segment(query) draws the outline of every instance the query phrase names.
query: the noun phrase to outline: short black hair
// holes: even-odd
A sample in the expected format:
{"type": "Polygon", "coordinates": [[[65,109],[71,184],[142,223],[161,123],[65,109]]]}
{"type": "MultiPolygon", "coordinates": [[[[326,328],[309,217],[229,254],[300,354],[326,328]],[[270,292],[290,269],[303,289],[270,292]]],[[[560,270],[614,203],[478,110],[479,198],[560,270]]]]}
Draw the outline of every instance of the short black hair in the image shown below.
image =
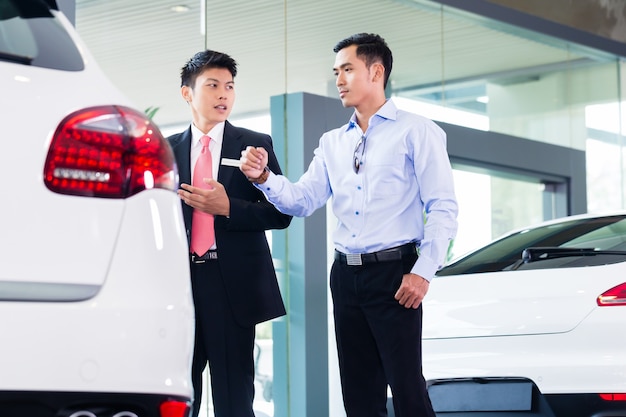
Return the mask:
{"type": "Polygon", "coordinates": [[[365,33],[358,33],[344,39],[337,43],[333,50],[336,53],[343,49],[352,45],[357,45],[356,55],[365,61],[366,66],[370,66],[376,62],[380,62],[385,67],[384,84],[385,89],[392,69],[393,61],[392,52],[383,38],[377,34],[365,33]]]}
{"type": "Polygon", "coordinates": [[[197,53],[181,68],[181,87],[186,86],[193,87],[198,76],[200,74],[207,69],[216,68],[223,68],[228,70],[234,78],[237,73],[237,64],[235,60],[227,54],[210,50],[206,50],[197,53]]]}

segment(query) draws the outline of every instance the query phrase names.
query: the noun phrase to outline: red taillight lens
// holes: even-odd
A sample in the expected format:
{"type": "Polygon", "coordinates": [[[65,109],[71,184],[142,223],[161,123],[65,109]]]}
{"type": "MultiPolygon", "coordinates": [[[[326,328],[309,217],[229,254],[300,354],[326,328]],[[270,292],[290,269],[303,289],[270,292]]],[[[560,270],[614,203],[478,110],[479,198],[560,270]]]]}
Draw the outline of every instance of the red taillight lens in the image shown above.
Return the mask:
{"type": "Polygon", "coordinates": [[[611,393],[607,394],[599,394],[600,398],[605,401],[626,401],[626,393],[611,393]]]}
{"type": "Polygon", "coordinates": [[[626,306],[626,283],[623,283],[610,289],[599,296],[598,295],[597,302],[598,306],[626,306]]]}
{"type": "Polygon", "coordinates": [[[171,148],[158,129],[144,114],[133,109],[121,106],[102,106],[80,110],[66,117],[59,125],[52,139],[44,168],[44,182],[50,190],[63,194],[111,198],[126,198],[143,190],[153,188],[162,188],[175,190],[177,186],[177,175],[173,153],[171,148]]]}
{"type": "Polygon", "coordinates": [[[179,401],[170,400],[165,402],[161,404],[160,409],[160,417],[187,417],[188,413],[190,409],[188,403],[179,401]]]}

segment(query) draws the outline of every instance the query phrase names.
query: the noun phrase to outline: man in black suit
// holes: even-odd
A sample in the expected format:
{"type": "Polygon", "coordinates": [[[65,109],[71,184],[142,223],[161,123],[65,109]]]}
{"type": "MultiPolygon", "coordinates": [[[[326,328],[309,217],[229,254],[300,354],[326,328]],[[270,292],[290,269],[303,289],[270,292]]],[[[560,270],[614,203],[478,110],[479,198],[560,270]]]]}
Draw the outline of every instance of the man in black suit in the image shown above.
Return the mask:
{"type": "Polygon", "coordinates": [[[280,172],[270,136],[231,125],[227,120],[235,100],[234,81],[238,66],[231,57],[223,53],[207,50],[195,54],[181,70],[181,92],[192,113],[192,124],[185,131],[168,137],[176,158],[181,184],[178,193],[183,203],[183,215],[190,246],[190,262],[192,286],[196,317],[196,338],[192,370],[194,393],[193,416],[198,416],[202,394],[202,373],[209,362],[215,417],[254,417],[252,406],[254,394],[254,362],[253,353],[256,324],[284,315],[285,311],[265,234],[265,230],[287,228],[292,218],[277,211],[237,168],[241,153],[247,146],[261,146],[270,153],[269,167],[274,172],[280,172]],[[209,172],[193,182],[196,161],[202,158],[208,154],[209,172]],[[194,237],[209,237],[208,249],[195,249],[194,237]],[[211,218],[208,226],[201,222],[196,215],[211,218]],[[196,229],[202,223],[204,229],[196,229]]]}

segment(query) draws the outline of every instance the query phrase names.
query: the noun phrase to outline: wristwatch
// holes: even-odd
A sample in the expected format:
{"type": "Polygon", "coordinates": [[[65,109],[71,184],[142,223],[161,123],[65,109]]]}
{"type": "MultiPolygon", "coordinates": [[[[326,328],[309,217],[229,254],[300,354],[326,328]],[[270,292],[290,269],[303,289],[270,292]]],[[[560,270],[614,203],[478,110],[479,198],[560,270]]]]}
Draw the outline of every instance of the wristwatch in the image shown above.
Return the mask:
{"type": "Polygon", "coordinates": [[[265,183],[270,174],[270,170],[268,166],[266,166],[263,171],[259,177],[254,179],[250,178],[249,180],[252,182],[256,184],[261,184],[265,183]]]}

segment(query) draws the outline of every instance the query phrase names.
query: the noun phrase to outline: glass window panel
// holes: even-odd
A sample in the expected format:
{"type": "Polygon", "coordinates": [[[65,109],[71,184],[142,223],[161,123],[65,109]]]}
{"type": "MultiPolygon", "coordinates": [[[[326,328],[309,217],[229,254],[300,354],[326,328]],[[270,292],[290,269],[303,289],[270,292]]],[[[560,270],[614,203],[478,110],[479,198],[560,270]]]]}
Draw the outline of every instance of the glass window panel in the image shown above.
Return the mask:
{"type": "Polygon", "coordinates": [[[623,170],[624,151],[622,146],[605,142],[600,140],[588,139],[587,144],[587,181],[594,186],[588,188],[588,211],[599,213],[619,209],[623,207],[623,181],[620,174],[623,170]]]}
{"type": "Polygon", "coordinates": [[[453,259],[483,245],[513,229],[543,221],[543,211],[544,187],[536,182],[530,182],[525,180],[473,172],[459,169],[454,169],[455,189],[459,205],[459,229],[451,249],[449,260],[453,259]]]}
{"type": "Polygon", "coordinates": [[[618,102],[610,102],[601,104],[590,105],[586,107],[586,123],[587,131],[586,152],[587,158],[586,162],[588,189],[588,212],[604,212],[624,208],[625,190],[624,180],[625,156],[624,142],[626,131],[626,118],[623,112],[624,105],[618,102]]]}

